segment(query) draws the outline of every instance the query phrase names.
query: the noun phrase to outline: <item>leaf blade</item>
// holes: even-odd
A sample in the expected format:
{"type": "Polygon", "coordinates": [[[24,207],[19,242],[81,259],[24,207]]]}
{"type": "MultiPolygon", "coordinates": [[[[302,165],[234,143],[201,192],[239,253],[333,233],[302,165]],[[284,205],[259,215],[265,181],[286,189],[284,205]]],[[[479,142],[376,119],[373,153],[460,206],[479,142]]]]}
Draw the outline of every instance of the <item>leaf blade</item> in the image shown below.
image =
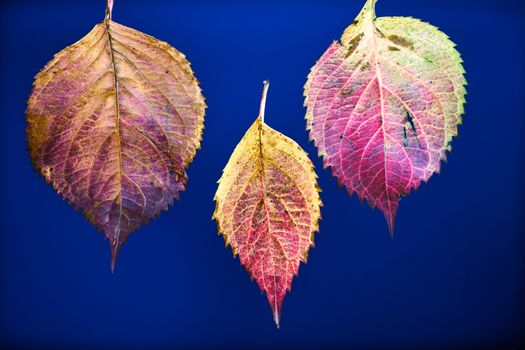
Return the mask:
{"type": "Polygon", "coordinates": [[[375,1],[369,0],[355,20],[344,32],[340,43],[334,42],[312,69],[305,85],[305,99],[307,127],[325,166],[330,167],[339,184],[346,187],[349,194],[356,193],[361,200],[367,200],[372,207],[379,207],[384,214],[392,234],[399,200],[440,170],[440,161],[445,158],[464,111],[465,81],[461,57],[448,37],[436,28],[417,19],[402,17],[375,17],[375,1]]]}
{"type": "Polygon", "coordinates": [[[113,269],[118,252],[130,233],[168,207],[184,188],[187,178],[185,170],[199,148],[203,126],[205,104],[197,81],[184,55],[165,43],[128,27],[116,23],[108,19],[98,24],[82,39],[58,53],[36,77],[26,112],[29,151],[36,169],[52,184],[56,191],[83,213],[97,229],[102,230],[110,241],[113,269]]]}
{"type": "Polygon", "coordinates": [[[213,217],[217,222],[219,232],[224,238],[227,246],[231,245],[234,256],[239,255],[241,263],[266,294],[274,316],[275,324],[279,327],[282,305],[286,292],[290,290],[293,277],[297,275],[300,262],[306,262],[309,247],[313,245],[313,235],[318,229],[321,202],[313,165],[306,154],[297,143],[266,125],[263,121],[265,94],[263,94],[262,111],[236,147],[223,171],[215,197],[216,207],[213,217]]]}

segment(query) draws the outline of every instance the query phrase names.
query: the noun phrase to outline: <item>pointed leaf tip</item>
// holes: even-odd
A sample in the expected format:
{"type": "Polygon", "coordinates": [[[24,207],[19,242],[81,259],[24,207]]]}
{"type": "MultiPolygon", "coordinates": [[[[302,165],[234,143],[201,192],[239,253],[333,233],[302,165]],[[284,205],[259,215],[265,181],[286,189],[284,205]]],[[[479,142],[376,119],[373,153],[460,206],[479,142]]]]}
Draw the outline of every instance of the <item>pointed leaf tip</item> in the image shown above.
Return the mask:
{"type": "Polygon", "coordinates": [[[111,272],[114,273],[118,256],[119,253],[122,245],[115,240],[116,241],[111,242],[110,240],[111,258],[111,272]]]}
{"type": "Polygon", "coordinates": [[[384,215],[387,222],[390,236],[393,240],[397,213],[397,202],[394,206],[394,203],[392,206],[394,207],[387,208],[389,209],[384,210],[384,215]]]}
{"type": "Polygon", "coordinates": [[[389,235],[391,240],[395,239],[394,238],[394,228],[390,222],[389,225],[389,235]]]}
{"type": "Polygon", "coordinates": [[[278,310],[276,310],[273,312],[273,316],[275,324],[278,330],[280,327],[280,315],[278,310]]]}

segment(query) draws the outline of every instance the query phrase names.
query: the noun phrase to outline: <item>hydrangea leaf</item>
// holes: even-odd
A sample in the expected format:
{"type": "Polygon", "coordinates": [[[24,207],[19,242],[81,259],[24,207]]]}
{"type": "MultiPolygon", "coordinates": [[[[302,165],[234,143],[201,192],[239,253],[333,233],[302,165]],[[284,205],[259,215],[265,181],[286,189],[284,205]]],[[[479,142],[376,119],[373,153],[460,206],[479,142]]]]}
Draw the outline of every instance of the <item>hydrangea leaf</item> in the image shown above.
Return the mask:
{"type": "Polygon", "coordinates": [[[275,324],[279,327],[282,303],[286,294],[291,288],[292,279],[298,272],[300,262],[306,262],[309,248],[313,245],[313,233],[318,230],[321,202],[313,165],[306,154],[296,142],[269,127],[264,121],[264,110],[268,82],[265,82],[260,114],[236,147],[224,170],[215,196],[216,208],[213,218],[217,221],[219,233],[223,235],[227,246],[231,245],[234,255],[239,255],[241,263],[266,295],[274,316],[275,324]]]}
{"type": "Polygon", "coordinates": [[[399,200],[440,170],[440,161],[445,160],[453,137],[457,135],[466,95],[464,73],[460,56],[447,36],[432,25],[410,17],[386,17],[376,18],[375,11],[376,0],[368,0],[359,15],[345,31],[340,42],[334,42],[312,68],[305,86],[305,99],[307,127],[325,166],[330,167],[340,186],[345,186],[350,194],[356,193],[360,199],[368,201],[371,207],[378,207],[384,214],[392,234],[399,200]]]}
{"type": "Polygon", "coordinates": [[[184,55],[166,43],[110,20],[113,3],[109,0],[104,21],[98,24],[81,40],[58,53],[36,77],[26,112],[29,152],[36,168],[63,198],[82,211],[94,226],[104,232],[110,243],[113,269],[119,250],[131,232],[167,208],[184,188],[187,178],[185,170],[199,148],[203,126],[205,105],[198,83],[184,55]]]}

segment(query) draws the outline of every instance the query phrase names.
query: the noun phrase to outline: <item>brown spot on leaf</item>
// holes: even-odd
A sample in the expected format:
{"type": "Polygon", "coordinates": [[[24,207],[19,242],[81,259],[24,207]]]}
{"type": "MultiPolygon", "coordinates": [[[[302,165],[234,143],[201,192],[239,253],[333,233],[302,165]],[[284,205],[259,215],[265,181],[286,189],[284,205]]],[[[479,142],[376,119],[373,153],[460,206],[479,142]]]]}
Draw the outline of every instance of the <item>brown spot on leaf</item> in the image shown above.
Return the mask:
{"type": "Polygon", "coordinates": [[[413,49],[414,47],[414,43],[402,37],[395,35],[392,35],[388,36],[388,38],[391,42],[402,47],[413,49]]]}
{"type": "Polygon", "coordinates": [[[350,87],[350,88],[346,90],[342,89],[340,90],[339,94],[344,97],[347,97],[352,96],[356,89],[355,87],[350,87]]]}
{"type": "Polygon", "coordinates": [[[370,68],[371,66],[372,65],[368,62],[367,62],[363,64],[360,69],[361,71],[365,71],[365,70],[370,68]]]}
{"type": "Polygon", "coordinates": [[[348,44],[348,51],[345,57],[346,58],[350,56],[355,50],[358,46],[364,35],[364,33],[360,33],[360,34],[354,37],[348,44]]]}

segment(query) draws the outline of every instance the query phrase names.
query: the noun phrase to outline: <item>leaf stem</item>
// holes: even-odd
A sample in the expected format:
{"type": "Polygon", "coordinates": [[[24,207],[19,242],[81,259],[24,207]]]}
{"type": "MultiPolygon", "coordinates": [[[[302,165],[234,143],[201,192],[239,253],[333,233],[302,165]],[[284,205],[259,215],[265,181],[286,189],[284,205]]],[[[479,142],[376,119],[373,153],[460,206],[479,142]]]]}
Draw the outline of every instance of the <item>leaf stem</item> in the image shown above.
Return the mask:
{"type": "Polygon", "coordinates": [[[265,111],[266,101],[267,94],[270,82],[268,81],[270,80],[266,80],[262,83],[264,84],[261,101],[260,106],[259,117],[260,117],[262,122],[264,122],[265,111]]]}
{"type": "Polygon", "coordinates": [[[105,18],[106,22],[107,20],[111,20],[113,7],[114,1],[115,0],[107,0],[106,14],[105,18]]]}

